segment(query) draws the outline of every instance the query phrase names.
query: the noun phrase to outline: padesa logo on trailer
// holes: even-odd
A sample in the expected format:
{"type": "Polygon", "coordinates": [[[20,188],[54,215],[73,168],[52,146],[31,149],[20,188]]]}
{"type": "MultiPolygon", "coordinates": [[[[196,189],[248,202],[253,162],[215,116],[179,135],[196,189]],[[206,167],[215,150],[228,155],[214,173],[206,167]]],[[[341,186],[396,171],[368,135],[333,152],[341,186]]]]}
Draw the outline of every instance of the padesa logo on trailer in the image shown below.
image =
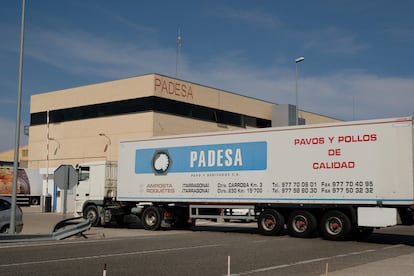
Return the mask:
{"type": "Polygon", "coordinates": [[[226,144],[201,145],[177,147],[173,147],[166,149],[155,148],[149,149],[137,149],[135,153],[135,174],[147,174],[152,173],[156,175],[165,175],[168,173],[190,173],[211,172],[261,170],[267,169],[267,143],[263,141],[259,142],[250,142],[226,144]]]}
{"type": "Polygon", "coordinates": [[[152,159],[152,167],[155,174],[162,175],[167,174],[168,171],[172,163],[172,161],[167,150],[160,150],[160,151],[156,151],[152,159]]]}

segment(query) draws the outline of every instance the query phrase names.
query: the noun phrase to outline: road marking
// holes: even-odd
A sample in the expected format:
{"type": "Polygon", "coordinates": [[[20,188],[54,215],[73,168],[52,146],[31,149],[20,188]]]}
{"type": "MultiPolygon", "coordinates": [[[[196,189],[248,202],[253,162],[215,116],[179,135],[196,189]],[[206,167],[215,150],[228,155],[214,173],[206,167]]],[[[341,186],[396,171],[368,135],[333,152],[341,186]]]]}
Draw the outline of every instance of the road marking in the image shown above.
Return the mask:
{"type": "Polygon", "coordinates": [[[96,243],[104,242],[119,241],[120,239],[124,240],[129,239],[148,239],[152,237],[153,236],[144,236],[140,237],[122,237],[106,238],[91,240],[77,240],[69,241],[71,240],[59,241],[48,241],[46,242],[28,241],[25,242],[23,240],[21,243],[15,244],[6,245],[0,244],[0,249],[17,248],[36,247],[40,246],[44,246],[69,245],[77,244],[96,243]]]}
{"type": "MultiPolygon", "coordinates": [[[[102,242],[115,241],[133,239],[149,239],[154,237],[156,235],[152,234],[147,235],[133,236],[124,236],[104,238],[91,238],[75,240],[54,240],[42,242],[32,241],[24,241],[17,243],[11,243],[9,244],[0,242],[0,249],[29,247],[46,246],[66,245],[73,244],[97,243],[102,242]]],[[[190,233],[171,233],[160,236],[165,237],[174,235],[187,235],[190,233]]]]}
{"type": "MultiPolygon", "coordinates": [[[[277,242],[278,242],[291,239],[291,237],[279,237],[281,236],[277,237],[277,239],[273,240],[277,242]]],[[[257,243],[255,244],[264,243],[269,243],[269,240],[252,240],[254,241],[250,241],[250,243],[257,243]]]]}
{"type": "Polygon", "coordinates": [[[390,249],[399,247],[405,245],[397,245],[393,246],[389,246],[378,249],[371,249],[360,251],[351,252],[343,254],[333,255],[335,256],[324,257],[306,260],[291,263],[278,265],[276,266],[266,267],[248,271],[236,273],[232,273],[231,275],[233,276],[237,276],[246,275],[264,272],[280,269],[299,265],[313,263],[317,262],[330,260],[334,259],[347,257],[356,255],[360,255],[368,253],[376,252],[377,251],[390,249]]]}
{"type": "Polygon", "coordinates": [[[209,248],[213,247],[217,247],[224,246],[221,244],[215,244],[211,245],[204,245],[188,247],[159,249],[144,251],[139,251],[122,253],[110,254],[97,255],[91,256],[77,257],[65,258],[50,260],[36,261],[16,263],[5,264],[1,264],[0,267],[12,267],[28,265],[43,264],[62,262],[72,261],[76,261],[92,259],[106,258],[113,257],[127,256],[136,255],[140,255],[158,253],[180,251],[195,249],[209,248]]]}

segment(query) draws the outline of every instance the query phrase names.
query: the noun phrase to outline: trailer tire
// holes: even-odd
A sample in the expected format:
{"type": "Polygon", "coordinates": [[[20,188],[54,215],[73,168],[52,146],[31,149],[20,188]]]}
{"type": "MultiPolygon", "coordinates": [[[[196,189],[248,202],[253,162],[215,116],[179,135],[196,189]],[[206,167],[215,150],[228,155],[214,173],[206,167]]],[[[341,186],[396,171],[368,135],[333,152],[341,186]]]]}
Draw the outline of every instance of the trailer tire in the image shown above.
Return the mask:
{"type": "Polygon", "coordinates": [[[156,207],[148,207],[143,211],[142,218],[142,223],[145,230],[149,230],[154,231],[159,229],[161,225],[162,217],[162,213],[160,208],[156,207]]]}
{"type": "Polygon", "coordinates": [[[289,216],[287,224],[287,229],[290,235],[294,237],[302,238],[306,238],[312,236],[317,228],[317,220],[315,216],[310,212],[306,210],[294,210],[289,216]]]}
{"type": "Polygon", "coordinates": [[[324,238],[328,240],[332,240],[336,241],[345,240],[349,238],[351,233],[352,227],[350,219],[346,214],[340,211],[332,210],[327,212],[322,216],[321,221],[321,231],[324,238]]]}
{"type": "Polygon", "coordinates": [[[282,214],[281,215],[278,211],[271,209],[267,209],[260,213],[260,215],[258,221],[258,228],[260,233],[267,236],[276,235],[280,234],[281,230],[284,228],[285,220],[282,214]]]}
{"type": "Polygon", "coordinates": [[[91,226],[95,227],[100,226],[100,218],[98,210],[98,207],[95,205],[90,205],[86,207],[84,211],[84,218],[89,219],[90,223],[91,221],[91,226]]]}

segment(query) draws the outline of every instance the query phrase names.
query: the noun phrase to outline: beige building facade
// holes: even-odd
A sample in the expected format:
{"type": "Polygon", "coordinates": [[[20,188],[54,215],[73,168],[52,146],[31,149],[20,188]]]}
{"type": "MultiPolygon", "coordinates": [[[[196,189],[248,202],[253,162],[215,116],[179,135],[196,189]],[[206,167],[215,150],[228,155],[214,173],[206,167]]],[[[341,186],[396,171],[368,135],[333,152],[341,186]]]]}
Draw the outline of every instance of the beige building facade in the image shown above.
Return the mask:
{"type": "MultiPolygon", "coordinates": [[[[52,199],[53,211],[62,211],[64,202],[61,192],[53,182],[53,172],[61,165],[73,165],[105,160],[118,161],[118,145],[121,140],[126,140],[169,135],[221,131],[228,131],[252,128],[260,128],[295,124],[295,105],[281,105],[252,98],[186,81],[157,74],[149,74],[140,76],[32,95],[30,103],[30,111],[29,142],[24,154],[28,153],[27,164],[28,168],[38,168],[44,179],[42,195],[51,195],[52,199]]],[[[338,121],[332,118],[300,110],[299,115],[301,124],[311,124],[338,121]]],[[[68,191],[67,210],[74,210],[74,191],[68,191]]]]}
{"type": "MultiPolygon", "coordinates": [[[[25,145],[19,148],[19,167],[23,168],[27,168],[28,166],[28,145],[25,145]]],[[[14,149],[11,149],[0,153],[0,162],[11,163],[14,161],[14,149]]]]}
{"type": "MultiPolygon", "coordinates": [[[[168,135],[241,129],[246,128],[259,128],[272,126],[272,119],[278,106],[276,104],[197,84],[156,74],[150,74],[141,76],[44,93],[32,95],[30,109],[31,118],[28,151],[28,167],[35,168],[57,167],[61,164],[76,164],[101,160],[118,160],[118,145],[120,140],[168,135]]],[[[337,121],[335,119],[309,112],[300,111],[300,116],[309,124],[337,121]]]]}

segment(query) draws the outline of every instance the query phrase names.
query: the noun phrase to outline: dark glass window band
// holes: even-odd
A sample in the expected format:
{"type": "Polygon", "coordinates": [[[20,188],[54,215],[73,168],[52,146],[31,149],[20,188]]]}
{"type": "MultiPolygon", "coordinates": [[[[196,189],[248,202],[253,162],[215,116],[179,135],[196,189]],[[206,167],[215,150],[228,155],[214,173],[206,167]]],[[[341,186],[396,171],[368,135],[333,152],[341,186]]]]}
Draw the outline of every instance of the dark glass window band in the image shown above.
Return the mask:
{"type": "MultiPolygon", "coordinates": [[[[151,111],[200,120],[241,127],[248,126],[262,128],[271,126],[271,121],[269,120],[221,110],[157,97],[152,96],[140,98],[104,103],[49,111],[49,123],[58,123],[85,119],[89,119],[119,115],[151,111]]],[[[30,124],[31,126],[47,124],[47,111],[32,113],[30,124]]]]}

